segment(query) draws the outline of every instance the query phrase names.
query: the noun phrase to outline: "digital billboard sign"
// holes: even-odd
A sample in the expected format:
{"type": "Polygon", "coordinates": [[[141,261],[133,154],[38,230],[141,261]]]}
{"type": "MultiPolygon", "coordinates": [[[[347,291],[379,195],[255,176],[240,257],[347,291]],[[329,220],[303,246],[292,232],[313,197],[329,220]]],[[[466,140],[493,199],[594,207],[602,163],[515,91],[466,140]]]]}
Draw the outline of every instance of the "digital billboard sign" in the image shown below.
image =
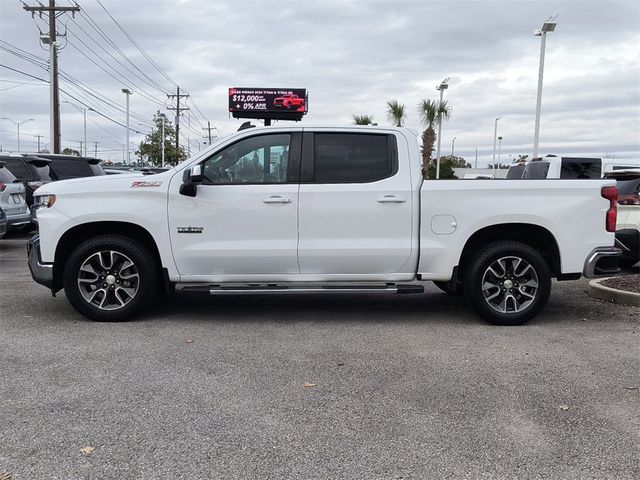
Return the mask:
{"type": "Polygon", "coordinates": [[[229,110],[235,118],[263,118],[297,120],[307,113],[308,102],[306,89],[296,88],[245,88],[235,87],[229,89],[229,110]]]}

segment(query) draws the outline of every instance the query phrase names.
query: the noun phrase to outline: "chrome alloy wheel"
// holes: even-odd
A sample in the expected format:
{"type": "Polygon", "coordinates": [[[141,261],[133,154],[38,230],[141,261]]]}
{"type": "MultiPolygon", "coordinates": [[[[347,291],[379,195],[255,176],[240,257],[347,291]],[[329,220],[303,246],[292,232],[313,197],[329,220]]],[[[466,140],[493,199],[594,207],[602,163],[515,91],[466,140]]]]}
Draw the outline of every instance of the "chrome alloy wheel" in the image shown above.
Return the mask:
{"type": "Polygon", "coordinates": [[[494,261],[485,271],[482,278],[482,291],[484,299],[491,308],[503,314],[518,313],[528,308],[535,300],[539,287],[538,275],[532,265],[519,256],[505,256],[494,261]]]}
{"type": "Polygon", "coordinates": [[[130,258],[120,252],[112,250],[106,250],[94,253],[83,262],[79,270],[77,283],[79,290],[86,302],[102,310],[116,310],[125,306],[134,298],[138,291],[140,283],[140,277],[136,266],[130,258]]]}

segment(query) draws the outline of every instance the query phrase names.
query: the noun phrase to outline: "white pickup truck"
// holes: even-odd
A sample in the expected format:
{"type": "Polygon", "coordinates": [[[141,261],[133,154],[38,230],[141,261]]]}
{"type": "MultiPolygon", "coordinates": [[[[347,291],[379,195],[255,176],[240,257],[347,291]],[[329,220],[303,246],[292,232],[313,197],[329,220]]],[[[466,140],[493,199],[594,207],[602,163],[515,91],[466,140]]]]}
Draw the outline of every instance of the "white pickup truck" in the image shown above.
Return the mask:
{"type": "Polygon", "coordinates": [[[494,180],[423,181],[417,136],[405,128],[354,127],[282,127],[250,128],[220,140],[205,151],[164,173],[140,177],[119,176],[76,179],[47,184],[35,192],[40,233],[27,244],[32,278],[56,292],[63,288],[69,301],[82,314],[94,320],[111,321],[127,319],[151,302],[155,294],[179,290],[210,295],[308,293],[421,293],[425,287],[417,281],[431,280],[448,293],[464,293],[477,313],[493,324],[512,325],[523,323],[540,312],[549,297],[552,279],[569,280],[616,272],[619,252],[614,246],[617,189],[615,180],[498,181],[494,180]]]}

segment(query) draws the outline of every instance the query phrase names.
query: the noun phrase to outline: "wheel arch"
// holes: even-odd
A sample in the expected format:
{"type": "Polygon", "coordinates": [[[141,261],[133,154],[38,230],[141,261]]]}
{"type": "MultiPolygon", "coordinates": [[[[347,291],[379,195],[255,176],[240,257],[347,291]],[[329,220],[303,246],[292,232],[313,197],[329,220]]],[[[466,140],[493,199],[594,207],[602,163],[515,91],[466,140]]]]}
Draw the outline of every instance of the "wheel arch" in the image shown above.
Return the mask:
{"type": "Polygon", "coordinates": [[[474,233],[467,241],[462,251],[459,261],[457,270],[458,280],[462,279],[464,270],[475,252],[483,246],[497,241],[506,240],[521,242],[539,251],[549,267],[553,277],[562,277],[560,253],[557,240],[549,230],[539,225],[523,223],[506,223],[482,228],[474,233]]]}
{"type": "MultiPolygon", "coordinates": [[[[152,254],[159,268],[163,267],[161,258],[158,247],[153,237],[148,230],[137,224],[127,222],[115,221],[103,221],[99,222],[91,222],[78,225],[66,231],[60,239],[56,247],[54,262],[52,291],[57,292],[63,288],[63,267],[72,251],[76,247],[82,242],[90,238],[105,234],[115,234],[122,235],[137,240],[147,247],[152,254]]],[[[168,278],[165,272],[163,276],[166,282],[168,278]]]]}

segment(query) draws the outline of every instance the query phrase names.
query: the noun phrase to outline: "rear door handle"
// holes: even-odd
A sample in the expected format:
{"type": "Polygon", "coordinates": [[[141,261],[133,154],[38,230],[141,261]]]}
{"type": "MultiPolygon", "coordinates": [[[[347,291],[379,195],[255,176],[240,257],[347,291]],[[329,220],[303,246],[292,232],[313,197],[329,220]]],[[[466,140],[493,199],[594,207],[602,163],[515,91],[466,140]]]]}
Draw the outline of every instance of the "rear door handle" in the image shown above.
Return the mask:
{"type": "Polygon", "coordinates": [[[270,204],[285,204],[292,203],[292,199],[290,198],[286,198],[278,195],[274,195],[263,199],[263,203],[270,204]]]}
{"type": "Polygon", "coordinates": [[[402,203],[406,202],[406,198],[397,196],[398,195],[384,195],[383,197],[379,197],[376,202],[383,203],[402,203]]]}

